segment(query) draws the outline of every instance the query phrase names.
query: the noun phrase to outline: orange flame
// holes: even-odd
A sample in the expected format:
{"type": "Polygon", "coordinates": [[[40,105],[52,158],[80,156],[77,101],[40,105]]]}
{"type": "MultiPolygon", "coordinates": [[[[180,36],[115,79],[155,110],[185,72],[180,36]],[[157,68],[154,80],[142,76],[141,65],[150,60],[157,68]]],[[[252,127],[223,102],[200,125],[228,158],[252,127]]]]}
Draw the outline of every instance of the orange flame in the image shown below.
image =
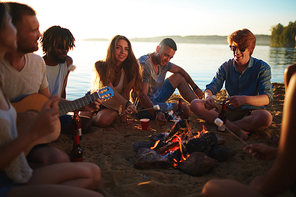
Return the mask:
{"type": "Polygon", "coordinates": [[[151,146],[150,148],[151,150],[155,149],[159,143],[160,141],[161,140],[157,140],[152,148],[151,146]]]}
{"type": "Polygon", "coordinates": [[[202,125],[203,127],[202,131],[198,132],[197,135],[194,136],[194,138],[199,138],[201,134],[208,133],[209,132],[204,125],[202,125]]]}

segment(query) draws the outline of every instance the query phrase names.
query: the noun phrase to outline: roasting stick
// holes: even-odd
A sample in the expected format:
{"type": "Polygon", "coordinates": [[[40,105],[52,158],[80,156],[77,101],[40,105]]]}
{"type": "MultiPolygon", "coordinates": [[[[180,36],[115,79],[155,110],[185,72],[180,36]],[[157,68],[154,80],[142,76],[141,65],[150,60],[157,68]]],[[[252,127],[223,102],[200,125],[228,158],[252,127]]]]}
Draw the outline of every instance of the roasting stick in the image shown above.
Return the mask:
{"type": "Polygon", "coordinates": [[[135,102],[134,101],[136,108],[139,102],[138,97],[136,97],[135,102]]]}
{"type": "Polygon", "coordinates": [[[138,109],[138,113],[139,111],[143,111],[152,109],[156,110],[160,110],[160,109],[159,105],[155,105],[151,108],[147,108],[139,110],[138,109]]]}
{"type": "MultiPolygon", "coordinates": [[[[246,145],[248,146],[248,144],[234,133],[229,129],[225,126],[225,129],[232,134],[242,142],[246,145]]],[[[214,122],[217,126],[222,126],[223,125],[223,121],[221,119],[217,118],[216,118],[214,122]]]]}

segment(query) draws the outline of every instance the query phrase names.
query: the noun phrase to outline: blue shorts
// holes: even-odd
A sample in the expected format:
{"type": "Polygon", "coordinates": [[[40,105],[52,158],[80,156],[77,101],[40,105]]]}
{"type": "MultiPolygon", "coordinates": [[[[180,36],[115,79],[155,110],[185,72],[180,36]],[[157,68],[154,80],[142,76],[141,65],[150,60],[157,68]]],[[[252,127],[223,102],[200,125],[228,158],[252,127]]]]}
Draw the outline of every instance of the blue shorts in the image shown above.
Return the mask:
{"type": "Polygon", "coordinates": [[[8,194],[10,191],[12,187],[4,187],[0,188],[0,197],[4,197],[8,196],[8,194]]]}
{"type": "MultiPolygon", "coordinates": [[[[163,86],[159,95],[156,99],[151,99],[154,105],[159,105],[161,111],[165,113],[166,115],[169,111],[173,110],[175,103],[165,103],[171,96],[174,93],[175,89],[171,84],[169,80],[170,79],[166,79],[163,84],[163,86]]],[[[147,111],[141,111],[137,114],[134,116],[140,119],[143,118],[148,118],[152,120],[156,119],[155,118],[155,116],[147,111]]]]}
{"type": "Polygon", "coordinates": [[[19,186],[22,184],[17,184],[12,181],[6,174],[3,170],[1,171],[0,172],[0,197],[6,197],[10,191],[13,187],[19,186]]]}

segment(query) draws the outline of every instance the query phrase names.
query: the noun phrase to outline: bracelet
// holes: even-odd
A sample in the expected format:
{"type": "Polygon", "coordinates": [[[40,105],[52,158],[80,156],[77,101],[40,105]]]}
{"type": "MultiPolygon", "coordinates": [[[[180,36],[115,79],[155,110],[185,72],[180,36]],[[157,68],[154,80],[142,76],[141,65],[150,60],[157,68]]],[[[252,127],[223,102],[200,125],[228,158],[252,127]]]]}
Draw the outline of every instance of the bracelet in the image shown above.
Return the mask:
{"type": "Polygon", "coordinates": [[[125,105],[126,110],[127,109],[130,103],[131,105],[131,102],[129,101],[127,101],[125,105]]]}
{"type": "Polygon", "coordinates": [[[199,88],[199,87],[197,85],[192,89],[195,90],[199,88]]]}

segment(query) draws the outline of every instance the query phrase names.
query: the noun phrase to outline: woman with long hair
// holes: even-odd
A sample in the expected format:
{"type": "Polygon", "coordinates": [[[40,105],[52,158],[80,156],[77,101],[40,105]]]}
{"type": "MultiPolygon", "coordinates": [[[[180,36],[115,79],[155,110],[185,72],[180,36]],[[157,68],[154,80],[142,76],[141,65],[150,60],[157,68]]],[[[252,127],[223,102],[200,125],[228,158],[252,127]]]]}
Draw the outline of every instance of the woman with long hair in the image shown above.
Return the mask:
{"type": "Polygon", "coordinates": [[[133,52],[131,44],[129,40],[124,36],[120,35],[116,35],[111,41],[108,48],[107,53],[105,60],[95,62],[94,72],[95,76],[93,82],[91,92],[95,92],[96,90],[101,88],[105,86],[108,86],[112,88],[114,92],[114,97],[102,103],[100,110],[92,116],[93,123],[97,126],[102,127],[106,127],[112,124],[116,119],[122,110],[122,115],[121,122],[126,122],[126,113],[137,113],[136,106],[130,102],[130,97],[138,94],[141,90],[142,79],[142,75],[141,68],[133,52]]]}

